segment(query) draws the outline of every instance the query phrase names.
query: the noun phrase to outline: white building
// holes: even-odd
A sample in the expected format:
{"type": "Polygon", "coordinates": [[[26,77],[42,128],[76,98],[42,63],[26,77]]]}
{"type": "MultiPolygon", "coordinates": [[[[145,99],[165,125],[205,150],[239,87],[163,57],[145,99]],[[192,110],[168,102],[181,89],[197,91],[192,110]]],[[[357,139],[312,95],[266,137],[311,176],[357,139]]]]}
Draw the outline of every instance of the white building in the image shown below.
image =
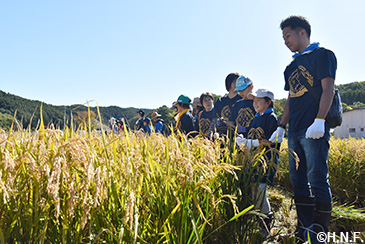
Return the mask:
{"type": "Polygon", "coordinates": [[[334,131],[334,137],[337,138],[347,138],[350,136],[354,138],[365,138],[365,107],[361,107],[363,108],[354,109],[354,110],[343,113],[343,120],[341,126],[335,128],[334,131]]]}

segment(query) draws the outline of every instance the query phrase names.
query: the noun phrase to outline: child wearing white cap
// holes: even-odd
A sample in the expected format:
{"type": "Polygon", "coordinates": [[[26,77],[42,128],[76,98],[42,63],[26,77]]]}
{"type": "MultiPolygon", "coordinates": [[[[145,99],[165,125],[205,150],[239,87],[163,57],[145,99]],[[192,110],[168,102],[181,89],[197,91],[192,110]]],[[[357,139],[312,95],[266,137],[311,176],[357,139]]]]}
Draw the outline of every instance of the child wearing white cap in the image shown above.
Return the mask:
{"type": "Polygon", "coordinates": [[[264,175],[256,175],[255,179],[258,184],[255,184],[252,189],[253,193],[254,201],[256,201],[256,207],[260,209],[262,213],[266,215],[266,217],[261,225],[261,230],[264,237],[267,237],[270,233],[270,228],[273,217],[268,199],[266,193],[267,184],[272,184],[275,172],[276,171],[274,166],[270,165],[271,163],[278,164],[280,144],[274,144],[268,141],[273,132],[276,130],[278,121],[273,109],[274,105],[274,94],[270,91],[266,89],[258,89],[255,94],[248,94],[248,98],[253,99],[253,105],[256,112],[255,118],[252,119],[248,128],[247,138],[238,137],[237,142],[239,145],[244,144],[250,149],[265,149],[264,155],[266,162],[269,166],[266,170],[266,173],[261,167],[258,171],[264,175]]]}

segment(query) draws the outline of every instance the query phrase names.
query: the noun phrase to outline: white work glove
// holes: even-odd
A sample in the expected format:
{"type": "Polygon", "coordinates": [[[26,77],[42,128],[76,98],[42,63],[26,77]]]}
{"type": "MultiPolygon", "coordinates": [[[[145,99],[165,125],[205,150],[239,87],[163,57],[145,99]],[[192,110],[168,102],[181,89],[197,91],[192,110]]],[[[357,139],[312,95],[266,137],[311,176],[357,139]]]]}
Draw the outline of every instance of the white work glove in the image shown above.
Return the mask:
{"type": "Polygon", "coordinates": [[[277,127],[276,132],[275,130],[269,139],[269,141],[273,142],[274,143],[282,143],[283,141],[285,131],[286,130],[281,127],[277,127]]]}
{"type": "Polygon", "coordinates": [[[246,145],[248,148],[249,149],[257,147],[259,147],[260,143],[259,145],[259,140],[257,139],[247,139],[246,144],[246,145]]]}
{"type": "Polygon", "coordinates": [[[243,137],[239,136],[237,137],[236,138],[236,142],[239,147],[241,144],[246,144],[247,139],[243,137]]]}
{"type": "Polygon", "coordinates": [[[215,140],[219,139],[219,133],[217,132],[216,131],[213,135],[213,137],[215,140]]]}
{"type": "Polygon", "coordinates": [[[325,130],[325,120],[323,119],[317,119],[317,117],[310,127],[309,126],[306,132],[306,138],[318,139],[322,137],[323,137],[325,130]]]}

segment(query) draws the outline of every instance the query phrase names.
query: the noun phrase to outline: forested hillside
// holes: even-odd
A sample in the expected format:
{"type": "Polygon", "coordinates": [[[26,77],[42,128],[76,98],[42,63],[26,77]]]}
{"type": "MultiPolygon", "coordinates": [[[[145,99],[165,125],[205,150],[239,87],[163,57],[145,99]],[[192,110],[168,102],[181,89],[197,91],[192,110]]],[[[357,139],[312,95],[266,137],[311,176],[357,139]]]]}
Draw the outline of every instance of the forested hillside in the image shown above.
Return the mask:
{"type": "MultiPolygon", "coordinates": [[[[27,128],[31,122],[31,128],[35,129],[40,117],[40,107],[43,102],[27,99],[21,97],[0,91],[0,127],[4,129],[9,129],[16,110],[16,119],[22,124],[23,128],[27,128]]],[[[42,109],[42,113],[45,125],[53,123],[56,127],[63,128],[65,122],[66,123],[70,124],[72,113],[73,120],[76,124],[80,121],[87,110],[87,106],[82,105],[60,106],[56,106],[44,103],[43,104],[42,109]]],[[[101,116],[104,124],[107,124],[109,119],[112,117],[119,118],[123,117],[130,120],[137,116],[137,112],[140,108],[123,108],[116,106],[110,106],[108,107],[99,107],[101,116]]],[[[96,118],[97,112],[97,107],[90,107],[92,113],[96,118]]],[[[144,109],[146,113],[150,113],[151,109],[144,109]]]]}
{"type": "MultiPolygon", "coordinates": [[[[35,129],[39,121],[41,101],[30,100],[14,95],[0,91],[0,127],[5,130],[10,128],[15,112],[16,110],[16,119],[22,124],[23,128],[27,128],[31,122],[31,128],[35,129]]],[[[85,119],[87,108],[88,107],[83,105],[57,106],[44,103],[42,113],[45,125],[52,123],[57,127],[63,128],[65,124],[71,125],[70,124],[72,114],[73,119],[73,123],[77,125],[85,119]]],[[[356,108],[365,106],[365,81],[363,81],[335,86],[340,90],[344,111],[348,111],[356,108]]],[[[124,117],[130,124],[134,124],[137,118],[137,112],[140,108],[124,108],[116,106],[109,106],[107,107],[99,107],[103,123],[108,125],[108,121],[111,117],[118,118],[124,117]]],[[[162,114],[167,123],[173,123],[173,111],[166,106],[162,106],[155,109],[144,109],[147,116],[153,111],[157,111],[162,114]]],[[[280,119],[286,99],[277,99],[275,105],[275,111],[280,119]]],[[[93,118],[97,118],[97,107],[90,107],[93,118]]]]}
{"type": "Polygon", "coordinates": [[[343,105],[344,105],[344,110],[347,111],[354,109],[354,108],[363,107],[365,106],[365,81],[360,81],[362,82],[356,82],[335,86],[339,89],[343,105]]]}

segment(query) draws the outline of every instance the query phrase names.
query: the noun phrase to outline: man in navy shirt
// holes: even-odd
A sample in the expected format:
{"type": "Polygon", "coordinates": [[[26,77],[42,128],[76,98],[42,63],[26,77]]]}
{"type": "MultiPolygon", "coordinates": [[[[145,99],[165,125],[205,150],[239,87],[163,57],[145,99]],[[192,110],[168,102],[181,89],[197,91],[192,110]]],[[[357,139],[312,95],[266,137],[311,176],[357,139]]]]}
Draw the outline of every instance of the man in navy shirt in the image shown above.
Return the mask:
{"type": "Polygon", "coordinates": [[[280,26],[286,46],[294,53],[293,60],[286,68],[284,73],[285,81],[285,90],[290,92],[285,106],[280,124],[269,140],[273,142],[277,141],[282,142],[286,125],[289,121],[288,138],[288,147],[295,151],[299,158],[299,166],[297,170],[295,160],[291,154],[289,160],[289,169],[290,177],[294,190],[294,198],[297,212],[298,222],[295,233],[297,241],[304,241],[308,236],[306,232],[309,228],[312,243],[319,243],[316,237],[316,233],[328,231],[332,207],[332,197],[328,177],[328,157],[330,133],[325,119],[334,95],[334,84],[337,65],[336,57],[332,51],[319,47],[319,43],[310,43],[311,27],[307,20],[300,16],[292,16],[282,21],[280,26]],[[305,81],[311,88],[321,94],[321,98],[319,102],[313,97],[304,84],[305,81]]]}

